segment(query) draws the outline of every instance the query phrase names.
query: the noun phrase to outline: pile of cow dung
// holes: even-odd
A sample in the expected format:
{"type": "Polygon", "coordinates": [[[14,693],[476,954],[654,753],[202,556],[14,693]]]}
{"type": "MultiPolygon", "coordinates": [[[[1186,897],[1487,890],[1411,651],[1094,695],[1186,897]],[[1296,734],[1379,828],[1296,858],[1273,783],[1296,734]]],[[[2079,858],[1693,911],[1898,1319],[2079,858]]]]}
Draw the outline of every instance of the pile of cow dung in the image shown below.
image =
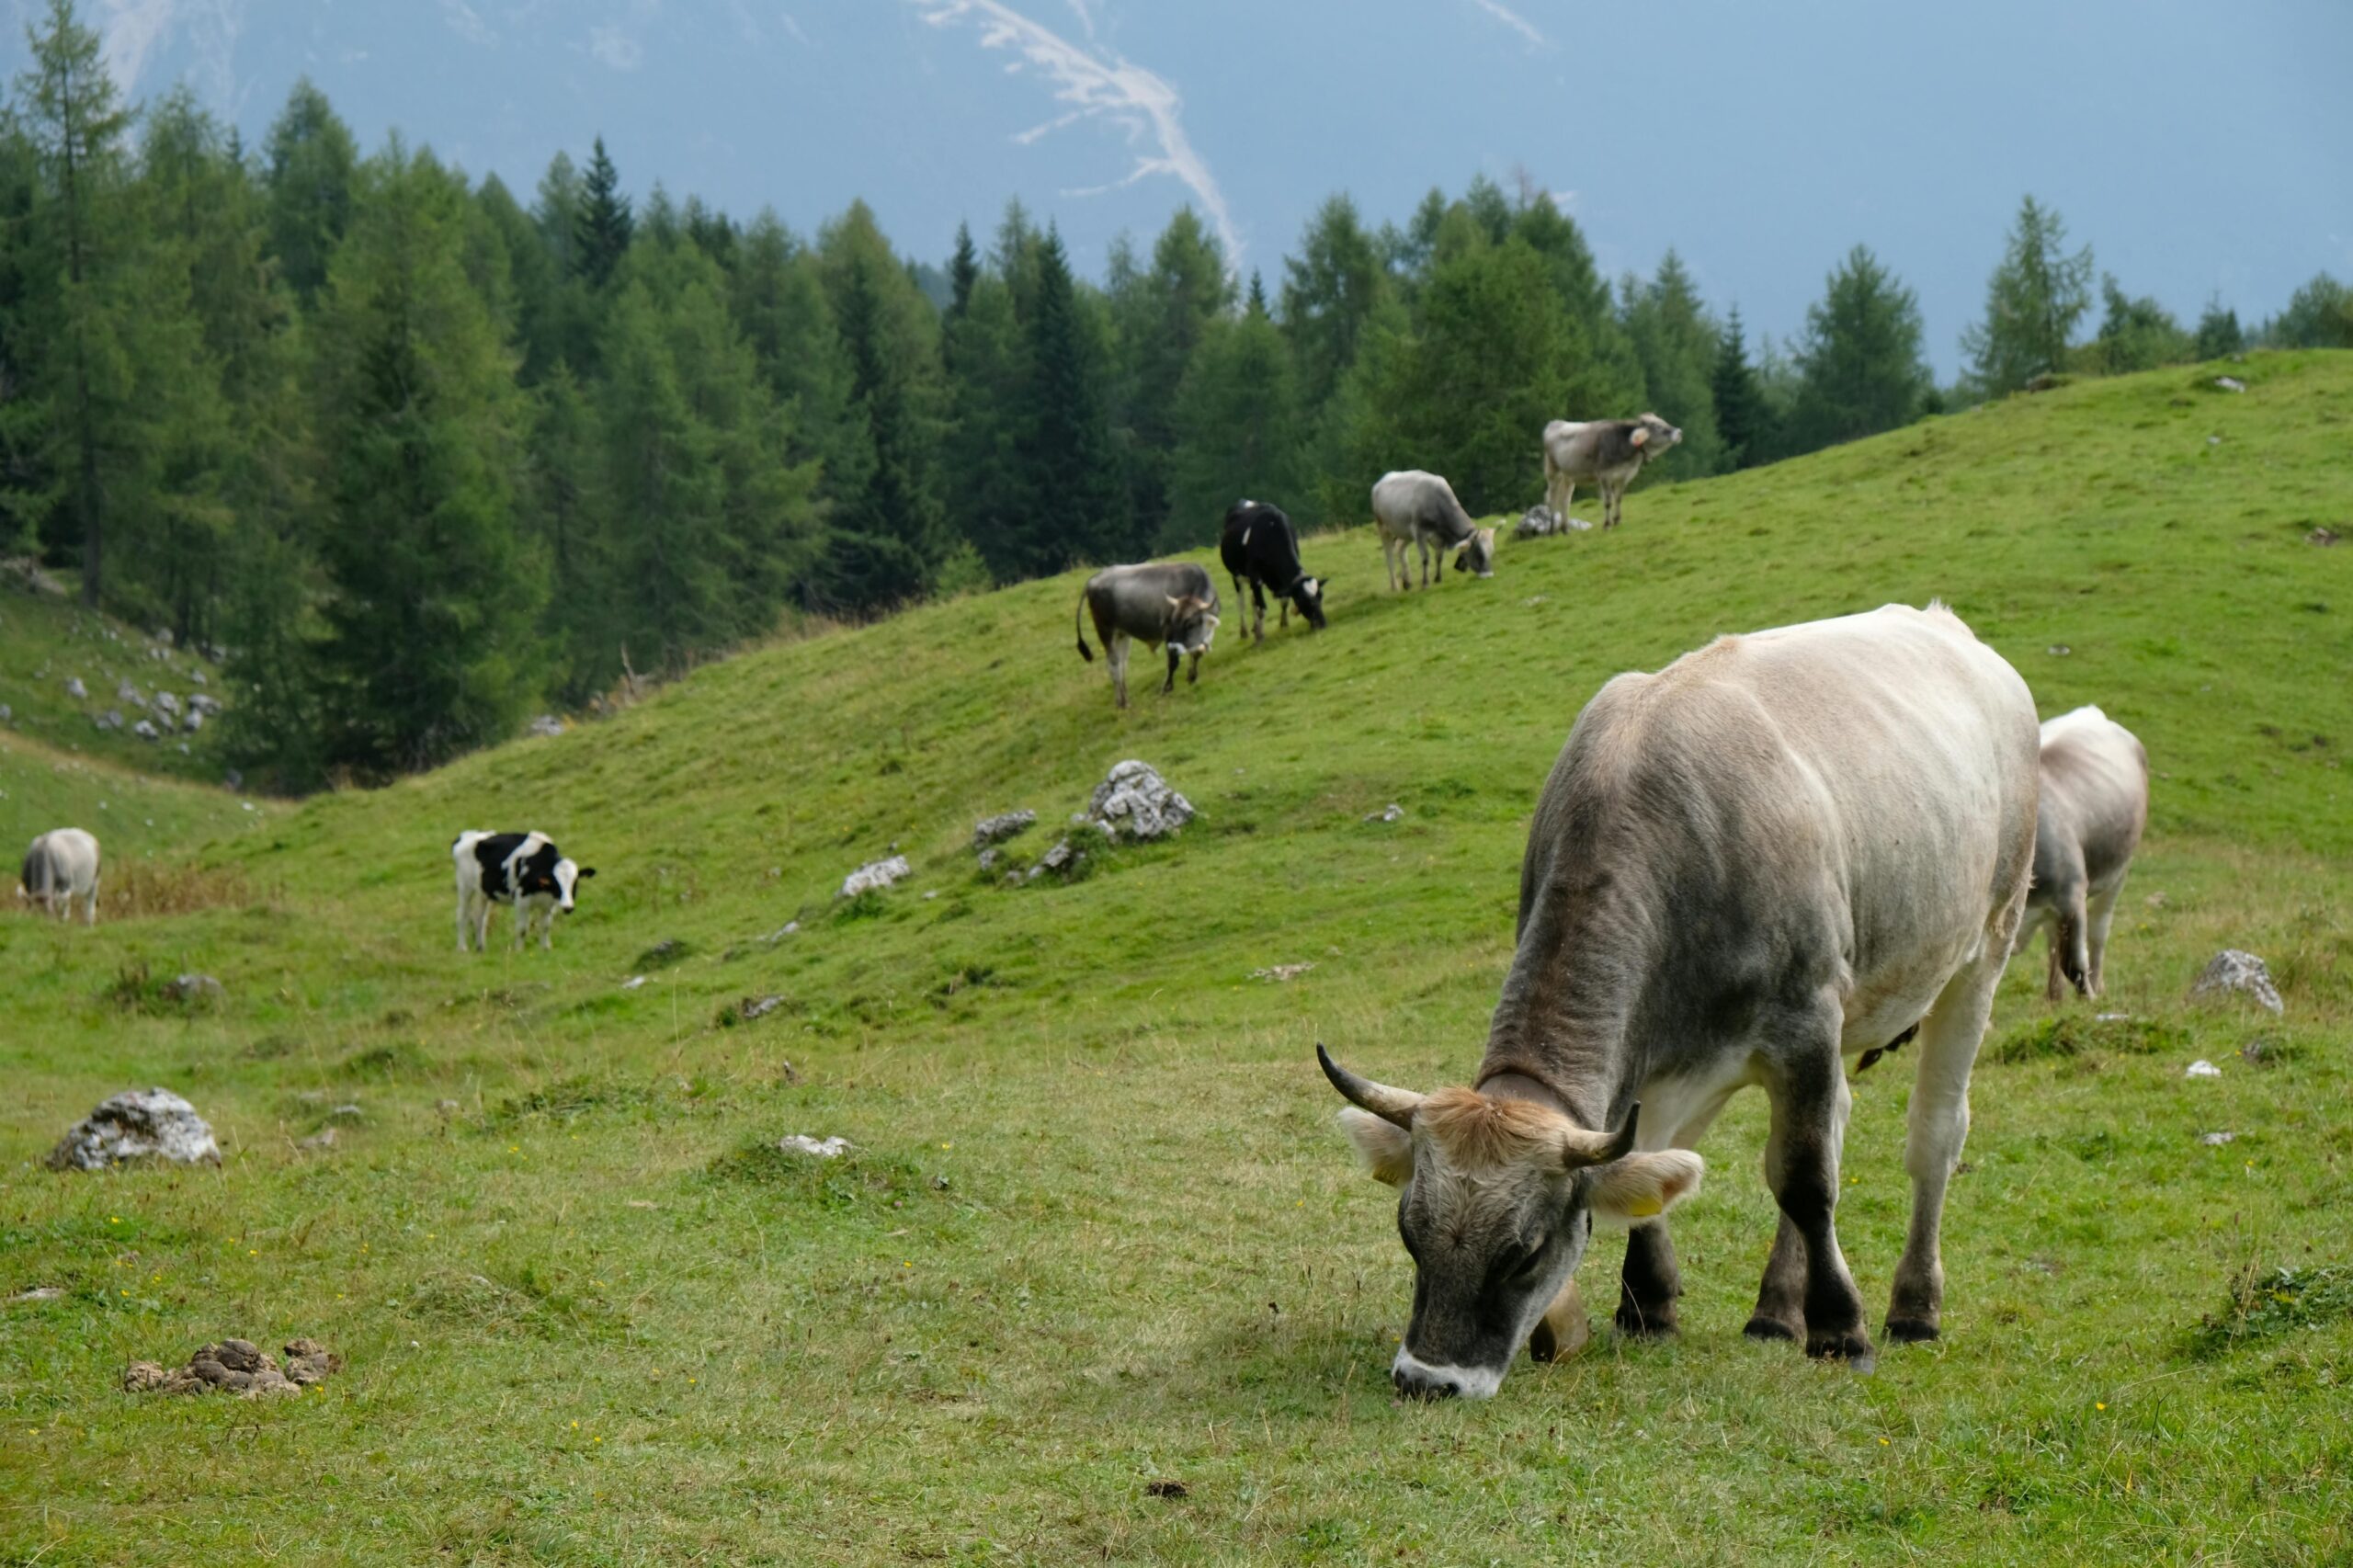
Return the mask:
{"type": "Polygon", "coordinates": [[[295,1394],[344,1369],[344,1358],[315,1341],[303,1336],[283,1346],[283,1363],[244,1338],[232,1338],[198,1349],[185,1368],[167,1369],[154,1362],[136,1361],[125,1369],[122,1382],[126,1392],[172,1393],[227,1391],[245,1399],[295,1394]]]}

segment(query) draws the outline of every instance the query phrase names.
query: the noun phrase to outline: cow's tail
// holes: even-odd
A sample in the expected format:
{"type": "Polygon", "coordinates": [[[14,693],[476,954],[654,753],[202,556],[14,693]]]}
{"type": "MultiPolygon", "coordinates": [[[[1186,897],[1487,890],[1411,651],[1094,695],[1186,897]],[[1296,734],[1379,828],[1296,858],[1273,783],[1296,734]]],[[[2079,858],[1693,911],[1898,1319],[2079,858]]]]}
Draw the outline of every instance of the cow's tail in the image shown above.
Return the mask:
{"type": "Polygon", "coordinates": [[[1088,596],[1086,589],[1083,586],[1074,615],[1074,625],[1076,631],[1076,645],[1082,658],[1091,663],[1093,659],[1093,653],[1084,635],[1084,625],[1088,596]]]}

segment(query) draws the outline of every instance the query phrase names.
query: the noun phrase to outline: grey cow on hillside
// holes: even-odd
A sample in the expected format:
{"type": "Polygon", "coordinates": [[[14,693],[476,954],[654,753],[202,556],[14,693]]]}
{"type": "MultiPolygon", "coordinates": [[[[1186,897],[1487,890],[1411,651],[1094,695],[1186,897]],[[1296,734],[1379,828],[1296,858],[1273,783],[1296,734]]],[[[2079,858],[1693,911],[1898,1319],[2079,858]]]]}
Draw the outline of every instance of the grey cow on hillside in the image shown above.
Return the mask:
{"type": "Polygon", "coordinates": [[[2150,772],[2142,741],[2092,705],[2052,718],[2040,726],[2039,803],[2033,882],[2012,956],[2025,949],[2038,929],[2051,927],[2047,996],[2060,1001],[2068,983],[2087,999],[2104,993],[2104,960],[2114,909],[2149,815],[2150,772]]]}
{"type": "Polygon", "coordinates": [[[1097,573],[1086,583],[1075,616],[1078,653],[1091,663],[1094,655],[1085,637],[1085,618],[1090,613],[1105,648],[1118,708],[1128,708],[1127,659],[1131,641],[1167,649],[1167,673],[1162,694],[1172,691],[1180,659],[1189,654],[1188,684],[1198,682],[1200,656],[1208,651],[1220,621],[1218,592],[1206,569],[1194,563],[1172,562],[1111,566],[1097,573]]]}
{"type": "Polygon", "coordinates": [[[1636,418],[1584,422],[1555,420],[1546,426],[1542,438],[1547,505],[1563,520],[1568,517],[1571,499],[1578,484],[1598,484],[1604,504],[1603,529],[1614,528],[1620,517],[1623,494],[1647,461],[1662,459],[1682,439],[1682,432],[1652,412],[1636,418]]]}
{"type": "Polygon", "coordinates": [[[1495,528],[1476,527],[1444,477],[1422,471],[1402,471],[1387,473],[1371,487],[1371,502],[1392,586],[1402,591],[1413,586],[1405,551],[1419,547],[1424,588],[1430,585],[1433,549],[1438,556],[1438,577],[1443,579],[1446,552],[1454,551],[1458,571],[1467,571],[1482,578],[1492,578],[1495,528]]]}

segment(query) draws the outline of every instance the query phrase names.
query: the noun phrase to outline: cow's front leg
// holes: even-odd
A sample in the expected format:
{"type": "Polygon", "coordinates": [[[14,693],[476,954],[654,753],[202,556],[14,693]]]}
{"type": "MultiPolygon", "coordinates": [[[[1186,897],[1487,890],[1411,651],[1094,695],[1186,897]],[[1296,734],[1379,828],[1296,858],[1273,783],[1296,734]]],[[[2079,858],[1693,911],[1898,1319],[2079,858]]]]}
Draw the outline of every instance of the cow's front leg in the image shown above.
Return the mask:
{"type": "MultiPolygon", "coordinates": [[[[1838,1010],[1833,1003],[1825,1018],[1809,1020],[1772,1083],[1772,1122],[1767,1152],[1767,1176],[1788,1226],[1793,1229],[1804,1250],[1803,1320],[1808,1355],[1846,1358],[1859,1371],[1871,1369],[1874,1350],[1865,1329],[1861,1299],[1838,1247],[1835,1229],[1843,1133],[1851,1101],[1837,1046],[1838,1010]]],[[[1769,1264],[1765,1291],[1760,1292],[1757,1320],[1768,1320],[1775,1278],[1769,1264]]],[[[1781,1241],[1777,1239],[1775,1262],[1788,1265],[1781,1241]]]]}
{"type": "Polygon", "coordinates": [[[1615,1320],[1620,1334],[1631,1336],[1671,1336],[1677,1331],[1678,1324],[1675,1301],[1682,1293],[1676,1257],[1664,1218],[1630,1230],[1621,1278],[1621,1294],[1615,1320]]]}
{"type": "Polygon", "coordinates": [[[1196,649],[1190,653],[1187,677],[1188,685],[1197,684],[1202,654],[1201,650],[1196,649]]]}
{"type": "Polygon", "coordinates": [[[1176,676],[1183,656],[1177,646],[1173,642],[1165,648],[1166,665],[1166,676],[1165,680],[1162,694],[1165,696],[1173,691],[1176,676]]]}
{"type": "Polygon", "coordinates": [[[1266,601],[1262,584],[1255,576],[1251,581],[1251,591],[1255,612],[1252,631],[1253,642],[1263,642],[1263,628],[1266,601]]]}

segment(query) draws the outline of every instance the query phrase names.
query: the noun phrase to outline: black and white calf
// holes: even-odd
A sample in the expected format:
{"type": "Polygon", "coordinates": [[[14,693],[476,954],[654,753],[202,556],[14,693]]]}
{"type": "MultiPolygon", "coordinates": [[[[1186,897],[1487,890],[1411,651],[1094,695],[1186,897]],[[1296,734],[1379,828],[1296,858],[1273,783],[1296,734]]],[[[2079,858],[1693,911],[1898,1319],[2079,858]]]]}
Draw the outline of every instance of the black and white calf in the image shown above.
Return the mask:
{"type": "Polygon", "coordinates": [[[452,843],[457,891],[457,945],[460,951],[484,949],[491,906],[494,903],[514,904],[517,911],[514,946],[519,950],[536,926],[543,949],[551,948],[554,915],[574,909],[576,884],[597,873],[565,857],[545,835],[538,832],[493,834],[470,829],[452,843]]]}
{"type": "Polygon", "coordinates": [[[1325,583],[1305,574],[1302,565],[1295,528],[1284,511],[1271,505],[1244,498],[1233,505],[1225,516],[1221,540],[1221,559],[1233,579],[1239,604],[1246,581],[1255,612],[1251,631],[1254,641],[1262,642],[1266,591],[1271,588],[1279,603],[1279,627],[1287,627],[1289,609],[1296,606],[1313,629],[1322,630],[1326,624],[1323,605],[1325,583]]]}

